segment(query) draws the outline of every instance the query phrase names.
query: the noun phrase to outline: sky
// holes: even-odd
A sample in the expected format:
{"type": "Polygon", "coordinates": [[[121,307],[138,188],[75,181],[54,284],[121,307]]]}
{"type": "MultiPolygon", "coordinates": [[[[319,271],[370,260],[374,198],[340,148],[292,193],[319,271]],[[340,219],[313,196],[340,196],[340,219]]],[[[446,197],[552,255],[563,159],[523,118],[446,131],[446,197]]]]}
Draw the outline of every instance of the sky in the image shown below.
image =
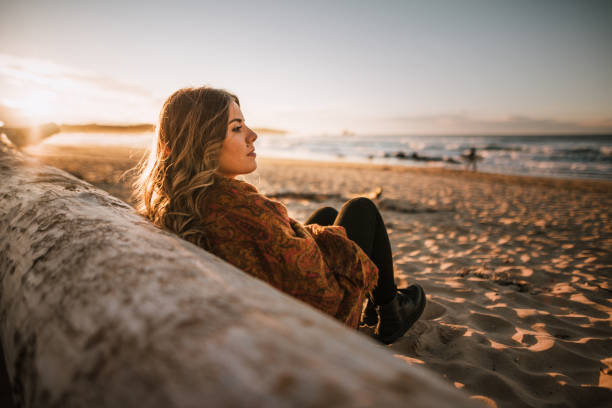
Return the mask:
{"type": "Polygon", "coordinates": [[[391,1],[174,1],[84,1],[0,0],[0,119],[6,122],[107,123],[155,123],[164,99],[179,87],[208,85],[226,89],[238,95],[247,123],[254,127],[269,127],[300,133],[335,134],[347,130],[362,134],[487,134],[612,133],[612,1],[581,0],[391,1]]]}

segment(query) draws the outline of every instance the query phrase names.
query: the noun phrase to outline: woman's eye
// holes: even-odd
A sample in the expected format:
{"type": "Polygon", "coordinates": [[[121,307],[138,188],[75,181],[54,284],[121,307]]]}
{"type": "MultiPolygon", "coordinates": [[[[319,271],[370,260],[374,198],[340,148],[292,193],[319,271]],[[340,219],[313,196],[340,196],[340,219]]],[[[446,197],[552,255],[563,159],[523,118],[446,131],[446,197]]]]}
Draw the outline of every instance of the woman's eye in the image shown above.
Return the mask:
{"type": "Polygon", "coordinates": [[[243,126],[239,126],[234,128],[233,129],[234,132],[239,132],[242,127],[243,126]]]}

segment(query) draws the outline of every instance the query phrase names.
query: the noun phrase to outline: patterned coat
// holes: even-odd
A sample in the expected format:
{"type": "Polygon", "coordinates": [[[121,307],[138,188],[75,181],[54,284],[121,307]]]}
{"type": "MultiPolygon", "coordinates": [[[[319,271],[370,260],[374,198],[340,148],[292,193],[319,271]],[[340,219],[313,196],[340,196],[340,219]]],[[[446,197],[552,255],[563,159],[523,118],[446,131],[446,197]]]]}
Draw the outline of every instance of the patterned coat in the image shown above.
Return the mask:
{"type": "Polygon", "coordinates": [[[352,328],[358,327],[362,305],[366,295],[376,286],[379,271],[376,266],[357,244],[348,238],[343,226],[303,225],[289,217],[285,205],[262,196],[252,184],[239,180],[220,177],[208,189],[205,201],[206,214],[202,220],[207,243],[207,250],[246,272],[336,318],[352,328]]]}

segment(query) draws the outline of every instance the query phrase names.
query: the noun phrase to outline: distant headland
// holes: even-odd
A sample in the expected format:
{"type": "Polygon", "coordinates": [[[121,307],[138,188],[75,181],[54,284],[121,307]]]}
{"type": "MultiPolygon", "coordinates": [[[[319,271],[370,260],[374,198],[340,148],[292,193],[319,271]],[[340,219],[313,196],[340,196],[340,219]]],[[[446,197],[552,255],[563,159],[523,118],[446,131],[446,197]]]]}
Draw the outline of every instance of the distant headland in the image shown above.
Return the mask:
{"type": "MultiPolygon", "coordinates": [[[[151,132],[155,130],[155,124],[146,124],[116,125],[92,123],[90,124],[61,124],[59,127],[61,132],[84,132],[107,133],[132,133],[151,132]]],[[[262,127],[251,129],[257,133],[278,134],[286,134],[287,131],[279,129],[262,127]]]]}
{"type": "MultiPolygon", "coordinates": [[[[36,144],[54,134],[62,132],[71,133],[138,133],[153,132],[155,129],[155,125],[146,123],[124,125],[91,123],[87,124],[62,124],[58,125],[52,122],[33,126],[12,126],[0,121],[0,133],[4,133],[17,147],[36,144]]],[[[252,129],[257,133],[268,134],[286,134],[287,131],[278,129],[261,127],[252,129]]]]}
{"type": "Polygon", "coordinates": [[[5,134],[14,145],[20,148],[29,145],[37,144],[46,138],[52,135],[60,132],[60,127],[56,124],[52,122],[34,126],[18,127],[11,127],[5,126],[3,122],[0,121],[0,133],[5,134]]]}
{"type": "Polygon", "coordinates": [[[59,127],[61,132],[81,132],[104,133],[135,133],[150,132],[155,130],[155,125],[145,123],[141,124],[121,125],[91,123],[89,124],[61,124],[59,127]]]}

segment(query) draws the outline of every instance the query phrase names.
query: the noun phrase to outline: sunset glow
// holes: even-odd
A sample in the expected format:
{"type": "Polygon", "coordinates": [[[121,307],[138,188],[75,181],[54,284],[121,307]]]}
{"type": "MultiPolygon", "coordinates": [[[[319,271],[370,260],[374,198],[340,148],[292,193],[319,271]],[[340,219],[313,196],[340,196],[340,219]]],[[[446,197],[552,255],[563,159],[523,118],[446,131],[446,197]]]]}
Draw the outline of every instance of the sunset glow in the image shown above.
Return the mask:
{"type": "Polygon", "coordinates": [[[469,2],[459,7],[409,2],[394,4],[326,4],[325,14],[316,4],[298,6],[279,2],[255,9],[247,2],[239,7],[185,2],[166,9],[132,2],[119,9],[95,4],[52,5],[40,0],[35,8],[18,1],[3,6],[4,23],[0,29],[4,41],[0,49],[0,117],[6,122],[54,121],[60,123],[153,123],[164,99],[178,87],[207,84],[228,89],[240,96],[245,116],[252,125],[306,133],[338,134],[347,129],[362,134],[504,134],[601,133],[612,132],[612,57],[609,52],[612,35],[606,16],[612,15],[610,2],[593,2],[589,8],[570,2],[505,3],[469,2]],[[113,30],[106,29],[112,20],[113,30]]]}
{"type": "Polygon", "coordinates": [[[57,104],[57,96],[54,92],[48,91],[33,91],[24,96],[22,100],[16,100],[13,105],[24,112],[24,113],[34,124],[52,121],[61,113],[61,108],[57,104]]]}

